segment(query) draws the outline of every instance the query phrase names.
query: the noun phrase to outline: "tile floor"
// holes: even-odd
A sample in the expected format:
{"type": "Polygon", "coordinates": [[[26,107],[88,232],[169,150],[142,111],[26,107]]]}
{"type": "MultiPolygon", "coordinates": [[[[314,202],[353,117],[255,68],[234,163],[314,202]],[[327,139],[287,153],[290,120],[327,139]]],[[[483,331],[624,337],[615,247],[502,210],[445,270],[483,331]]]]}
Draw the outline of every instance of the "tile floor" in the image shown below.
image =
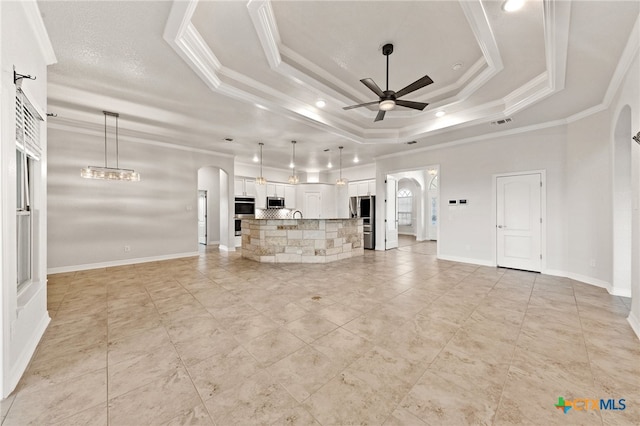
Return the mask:
{"type": "Polygon", "coordinates": [[[239,254],[209,250],[193,258],[49,276],[49,308],[52,321],[16,391],[2,403],[3,425],[50,424],[77,425],[173,425],[184,424],[251,425],[255,424],[304,425],[382,424],[386,425],[543,424],[640,424],[640,343],[626,321],[630,300],[608,295],[605,290],[563,278],[436,260],[434,244],[405,241],[399,249],[386,252],[367,251],[365,256],[327,265],[267,265],[242,259],[239,254]],[[562,411],[553,407],[559,398],[625,398],[626,411],[562,411]]]}

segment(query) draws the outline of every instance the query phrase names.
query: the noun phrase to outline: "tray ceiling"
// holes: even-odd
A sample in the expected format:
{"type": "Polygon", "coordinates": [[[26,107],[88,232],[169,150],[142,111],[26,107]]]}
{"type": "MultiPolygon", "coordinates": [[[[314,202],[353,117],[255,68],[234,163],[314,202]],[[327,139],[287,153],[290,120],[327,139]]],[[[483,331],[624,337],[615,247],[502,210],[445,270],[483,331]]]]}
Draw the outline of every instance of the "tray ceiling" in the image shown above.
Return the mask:
{"type": "Polygon", "coordinates": [[[100,116],[94,113],[105,109],[121,111],[122,136],[138,137],[237,155],[240,162],[249,162],[260,140],[265,142],[265,164],[279,168],[293,138],[299,141],[296,147],[302,170],[317,171],[325,169],[325,149],[344,145],[347,156],[357,154],[365,164],[377,156],[415,149],[452,140],[458,134],[495,132],[488,122],[507,117],[515,118],[509,127],[530,126],[552,119],[564,119],[602,102],[638,15],[638,2],[564,2],[529,0],[520,12],[504,13],[500,1],[267,1],[190,1],[171,2],[39,2],[59,63],[50,68],[49,107],[57,110],[59,126],[99,127],[100,116]],[[372,77],[384,91],[386,65],[381,46],[393,42],[395,50],[390,57],[389,87],[396,91],[426,74],[435,82],[402,98],[431,104],[422,112],[397,107],[380,122],[373,122],[377,107],[342,110],[344,106],[378,100],[359,80],[372,77]],[[327,103],[322,109],[314,104],[320,98],[327,103]],[[231,144],[222,140],[229,135],[236,140],[231,144]],[[437,111],[446,111],[445,117],[435,117],[437,111]],[[415,139],[419,143],[409,146],[403,143],[415,139]]]}

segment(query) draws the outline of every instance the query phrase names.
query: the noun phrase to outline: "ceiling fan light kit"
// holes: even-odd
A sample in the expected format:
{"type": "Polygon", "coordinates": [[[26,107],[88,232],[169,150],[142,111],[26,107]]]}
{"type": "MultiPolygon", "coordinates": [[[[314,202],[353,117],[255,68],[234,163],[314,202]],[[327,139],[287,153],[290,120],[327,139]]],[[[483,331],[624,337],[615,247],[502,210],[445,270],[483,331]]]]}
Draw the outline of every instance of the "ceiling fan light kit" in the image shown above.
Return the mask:
{"type": "Polygon", "coordinates": [[[374,122],[383,120],[386,112],[394,109],[396,105],[418,110],[422,111],[429,103],[401,100],[399,98],[422,88],[434,82],[427,74],[397,92],[389,90],[389,57],[393,52],[393,44],[387,43],[382,48],[382,52],[386,59],[386,90],[382,91],[378,85],[370,78],[359,80],[380,98],[379,100],[345,107],[342,109],[347,110],[360,107],[378,104],[379,110],[374,122]]]}

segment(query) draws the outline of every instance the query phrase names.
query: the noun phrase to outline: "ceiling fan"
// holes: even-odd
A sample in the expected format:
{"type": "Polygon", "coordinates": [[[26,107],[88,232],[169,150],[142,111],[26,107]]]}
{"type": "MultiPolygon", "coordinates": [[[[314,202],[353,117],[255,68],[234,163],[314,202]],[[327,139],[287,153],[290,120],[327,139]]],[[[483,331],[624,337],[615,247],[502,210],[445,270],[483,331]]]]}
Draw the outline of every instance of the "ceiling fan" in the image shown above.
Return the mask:
{"type": "Polygon", "coordinates": [[[383,120],[386,112],[395,108],[396,105],[419,110],[423,110],[429,103],[400,100],[399,98],[428,85],[433,83],[432,79],[426,75],[405,87],[397,92],[389,90],[389,56],[393,51],[393,44],[385,44],[382,48],[382,53],[387,57],[386,90],[382,91],[376,83],[370,78],[361,79],[360,81],[378,96],[379,100],[351,106],[343,107],[344,110],[347,110],[360,107],[378,104],[379,110],[374,122],[383,120]]]}

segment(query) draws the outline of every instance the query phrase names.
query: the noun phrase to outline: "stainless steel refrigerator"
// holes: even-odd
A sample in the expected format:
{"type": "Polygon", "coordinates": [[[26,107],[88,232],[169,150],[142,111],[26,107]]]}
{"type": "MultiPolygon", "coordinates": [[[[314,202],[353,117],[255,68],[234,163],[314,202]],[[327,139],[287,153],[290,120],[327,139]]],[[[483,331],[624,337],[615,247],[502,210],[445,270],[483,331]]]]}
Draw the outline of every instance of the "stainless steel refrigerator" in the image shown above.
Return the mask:
{"type": "Polygon", "coordinates": [[[375,196],[361,196],[357,197],[350,197],[349,203],[351,218],[363,218],[364,248],[374,250],[375,248],[375,196]]]}

